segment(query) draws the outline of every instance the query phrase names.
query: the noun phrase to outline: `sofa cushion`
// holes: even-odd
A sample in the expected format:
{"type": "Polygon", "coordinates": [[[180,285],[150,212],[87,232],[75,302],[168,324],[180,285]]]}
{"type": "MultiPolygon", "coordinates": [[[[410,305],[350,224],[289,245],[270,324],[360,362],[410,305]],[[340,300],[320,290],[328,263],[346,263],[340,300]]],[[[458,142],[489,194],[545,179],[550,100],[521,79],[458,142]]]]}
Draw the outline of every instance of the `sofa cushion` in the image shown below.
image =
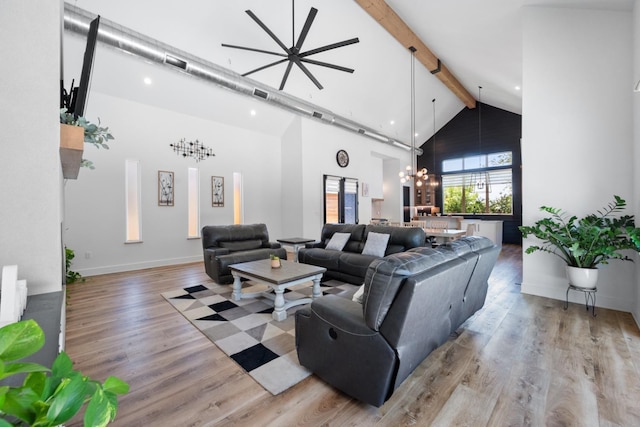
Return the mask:
{"type": "Polygon", "coordinates": [[[388,255],[405,251],[411,248],[423,246],[425,245],[426,235],[423,229],[416,227],[395,227],[375,225],[367,225],[365,229],[365,240],[371,232],[390,235],[386,250],[384,255],[388,255]]]}
{"type": "Polygon", "coordinates": [[[253,239],[249,240],[227,241],[219,241],[219,246],[227,249],[231,252],[251,250],[261,248],[262,244],[262,240],[253,239]]]}
{"type": "Polygon", "coordinates": [[[390,236],[391,235],[379,233],[371,232],[367,234],[365,245],[362,252],[363,255],[372,255],[380,257],[384,257],[390,236]]]}
{"type": "Polygon", "coordinates": [[[338,232],[333,234],[333,235],[327,244],[325,249],[332,250],[341,251],[344,247],[349,239],[351,235],[350,233],[344,233],[338,232]]]}
{"type": "Polygon", "coordinates": [[[298,253],[298,258],[299,262],[326,268],[329,271],[337,271],[339,267],[339,259],[342,253],[343,252],[327,250],[320,248],[309,248],[305,249],[301,249],[298,253]]]}
{"type": "Polygon", "coordinates": [[[351,235],[348,242],[342,249],[343,251],[360,253],[362,250],[364,238],[365,225],[359,224],[325,224],[322,229],[321,236],[321,240],[325,248],[334,233],[350,233],[351,235]]]}
{"type": "Polygon", "coordinates": [[[380,259],[380,257],[373,255],[365,255],[356,253],[342,252],[339,258],[339,265],[338,267],[340,272],[353,276],[360,277],[366,277],[368,266],[375,260],[380,259]]]}

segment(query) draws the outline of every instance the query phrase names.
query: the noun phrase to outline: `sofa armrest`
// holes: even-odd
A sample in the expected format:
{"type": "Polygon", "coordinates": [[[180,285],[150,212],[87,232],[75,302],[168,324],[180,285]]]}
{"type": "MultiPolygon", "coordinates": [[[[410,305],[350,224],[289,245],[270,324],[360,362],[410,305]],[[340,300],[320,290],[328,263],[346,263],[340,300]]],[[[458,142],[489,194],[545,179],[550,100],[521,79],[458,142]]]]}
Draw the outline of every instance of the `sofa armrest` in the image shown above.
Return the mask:
{"type": "Polygon", "coordinates": [[[226,255],[230,253],[229,249],[223,248],[208,248],[204,250],[205,256],[206,259],[208,254],[211,258],[222,255],[226,255]]]}
{"type": "Polygon", "coordinates": [[[318,241],[314,242],[308,243],[305,244],[305,248],[324,248],[324,244],[322,242],[318,241]]]}
{"type": "Polygon", "coordinates": [[[310,307],[296,311],[296,346],[300,363],[309,369],[325,381],[348,394],[360,400],[379,407],[391,395],[393,383],[392,378],[397,366],[397,360],[395,352],[378,332],[369,328],[364,321],[361,305],[350,300],[333,295],[329,295],[316,299],[310,307]]]}
{"type": "Polygon", "coordinates": [[[263,249],[264,248],[278,249],[281,248],[281,244],[277,242],[267,242],[267,243],[262,245],[263,249]]]}

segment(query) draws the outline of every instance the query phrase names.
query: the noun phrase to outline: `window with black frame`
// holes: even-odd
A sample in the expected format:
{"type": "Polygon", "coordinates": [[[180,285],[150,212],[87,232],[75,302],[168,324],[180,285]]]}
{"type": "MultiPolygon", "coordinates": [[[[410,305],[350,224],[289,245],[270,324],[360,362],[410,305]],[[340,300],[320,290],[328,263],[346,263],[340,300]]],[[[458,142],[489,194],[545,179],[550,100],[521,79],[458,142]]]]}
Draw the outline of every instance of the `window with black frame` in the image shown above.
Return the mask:
{"type": "Polygon", "coordinates": [[[358,217],[358,179],[327,175],[324,175],[323,185],[324,201],[324,223],[338,223],[357,224],[359,220],[358,217]]]}
{"type": "Polygon", "coordinates": [[[456,213],[475,213],[513,215],[512,152],[500,152],[453,159],[443,161],[442,185],[444,202],[444,212],[451,214],[456,213]]]}

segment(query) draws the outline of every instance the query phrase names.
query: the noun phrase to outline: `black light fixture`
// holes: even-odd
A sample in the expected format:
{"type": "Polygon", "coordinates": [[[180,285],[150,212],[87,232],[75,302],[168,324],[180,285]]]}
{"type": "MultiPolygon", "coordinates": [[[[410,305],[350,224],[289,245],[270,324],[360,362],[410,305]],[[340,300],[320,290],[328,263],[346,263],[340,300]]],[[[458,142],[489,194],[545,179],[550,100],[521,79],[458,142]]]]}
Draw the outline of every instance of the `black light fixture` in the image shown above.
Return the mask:
{"type": "Polygon", "coordinates": [[[170,146],[176,154],[180,155],[185,158],[189,157],[194,159],[198,162],[207,158],[215,156],[211,148],[205,146],[197,140],[193,141],[187,141],[183,137],[179,142],[174,144],[170,144],[170,146]]]}
{"type": "Polygon", "coordinates": [[[417,168],[417,161],[415,145],[415,65],[415,54],[416,48],[410,45],[409,49],[411,53],[411,164],[406,167],[404,171],[400,171],[398,175],[399,175],[401,183],[405,183],[414,178],[416,187],[421,187],[428,178],[426,167],[419,170],[417,168]]]}
{"type": "Polygon", "coordinates": [[[434,129],[433,136],[433,165],[432,174],[430,180],[430,185],[433,187],[437,187],[439,184],[436,174],[436,100],[435,97],[432,101],[433,109],[433,125],[434,129]]]}
{"type": "MultiPolygon", "coordinates": [[[[482,86],[478,86],[478,152],[478,156],[481,160],[483,156],[482,147],[482,98],[481,96],[482,86]]],[[[484,171],[479,173],[475,184],[473,184],[474,180],[472,177],[472,185],[474,185],[474,191],[480,191],[485,190],[485,185],[488,190],[489,188],[489,177],[488,172],[484,171]]],[[[483,167],[480,159],[479,161],[479,167],[483,167]]],[[[484,166],[486,169],[487,165],[485,162],[484,166]]]]}

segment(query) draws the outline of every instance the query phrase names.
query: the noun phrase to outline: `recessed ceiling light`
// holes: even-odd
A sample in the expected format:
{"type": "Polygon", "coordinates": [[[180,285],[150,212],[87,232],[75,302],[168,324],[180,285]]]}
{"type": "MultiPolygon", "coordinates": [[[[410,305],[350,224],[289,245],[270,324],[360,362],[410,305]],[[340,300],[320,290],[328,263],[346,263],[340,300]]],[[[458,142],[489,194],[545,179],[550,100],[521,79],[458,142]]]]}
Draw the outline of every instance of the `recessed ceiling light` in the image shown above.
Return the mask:
{"type": "Polygon", "coordinates": [[[151,78],[147,77],[146,76],[143,80],[143,82],[147,85],[151,85],[152,83],[152,82],[151,78]]]}
{"type": "Polygon", "coordinates": [[[251,116],[255,116],[256,115],[256,111],[255,110],[251,110],[250,112],[251,116]]]}
{"type": "Polygon", "coordinates": [[[519,91],[521,88],[520,86],[515,86],[515,90],[519,91]]]}
{"type": "Polygon", "coordinates": [[[391,125],[394,125],[395,123],[394,119],[393,121],[392,119],[390,122],[391,125]]]}
{"type": "Polygon", "coordinates": [[[414,136],[417,137],[419,136],[419,133],[416,132],[414,136]]]}

